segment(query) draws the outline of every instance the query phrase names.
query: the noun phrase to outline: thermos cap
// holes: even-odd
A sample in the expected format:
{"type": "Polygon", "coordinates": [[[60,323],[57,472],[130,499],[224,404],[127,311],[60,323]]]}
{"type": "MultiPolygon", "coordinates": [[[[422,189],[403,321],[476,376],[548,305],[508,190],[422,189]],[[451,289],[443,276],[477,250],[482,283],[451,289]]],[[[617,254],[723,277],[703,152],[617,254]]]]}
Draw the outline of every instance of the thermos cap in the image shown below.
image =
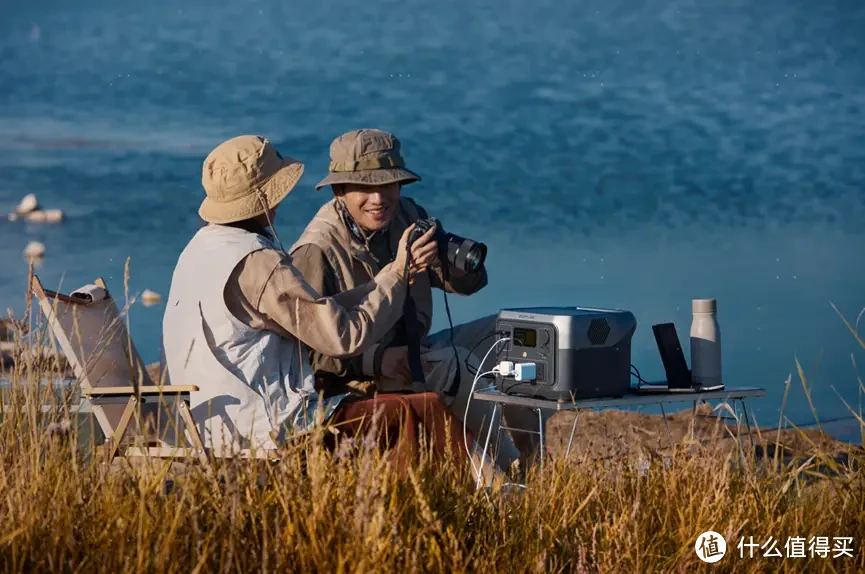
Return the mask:
{"type": "Polygon", "coordinates": [[[717,304],[716,299],[692,299],[692,313],[711,313],[713,314],[717,312],[717,304]]]}

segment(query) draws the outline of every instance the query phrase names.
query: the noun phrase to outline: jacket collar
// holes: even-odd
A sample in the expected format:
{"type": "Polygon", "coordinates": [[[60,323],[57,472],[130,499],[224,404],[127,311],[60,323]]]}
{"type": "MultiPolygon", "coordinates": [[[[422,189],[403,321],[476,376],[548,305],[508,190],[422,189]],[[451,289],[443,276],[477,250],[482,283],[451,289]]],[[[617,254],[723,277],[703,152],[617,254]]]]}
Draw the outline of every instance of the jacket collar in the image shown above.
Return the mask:
{"type": "Polygon", "coordinates": [[[349,251],[352,257],[368,265],[374,265],[380,268],[387,264],[377,261],[368,248],[368,242],[377,234],[386,234],[388,242],[392,240],[390,236],[393,229],[400,229],[402,225],[394,225],[394,223],[405,223],[406,219],[402,206],[401,199],[393,219],[386,228],[375,232],[369,235],[358,225],[339,199],[333,198],[333,207],[339,221],[337,225],[340,229],[344,238],[349,242],[349,251]]]}

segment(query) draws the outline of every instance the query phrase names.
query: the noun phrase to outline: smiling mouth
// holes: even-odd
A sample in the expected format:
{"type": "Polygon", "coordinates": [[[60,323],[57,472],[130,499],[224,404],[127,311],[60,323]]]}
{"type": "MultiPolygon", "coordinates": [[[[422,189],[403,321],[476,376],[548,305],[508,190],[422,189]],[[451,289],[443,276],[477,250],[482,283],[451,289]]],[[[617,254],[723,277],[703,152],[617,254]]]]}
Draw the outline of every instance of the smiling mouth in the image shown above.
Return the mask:
{"type": "Polygon", "coordinates": [[[386,214],[388,210],[385,206],[375,208],[366,210],[367,213],[374,217],[381,217],[386,214]]]}

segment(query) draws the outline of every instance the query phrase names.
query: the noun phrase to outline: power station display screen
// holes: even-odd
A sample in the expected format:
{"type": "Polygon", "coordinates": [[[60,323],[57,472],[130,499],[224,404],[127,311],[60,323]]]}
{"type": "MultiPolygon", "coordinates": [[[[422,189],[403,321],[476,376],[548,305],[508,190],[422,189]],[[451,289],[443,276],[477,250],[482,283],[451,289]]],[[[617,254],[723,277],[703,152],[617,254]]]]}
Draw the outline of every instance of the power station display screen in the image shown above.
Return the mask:
{"type": "Polygon", "coordinates": [[[525,347],[533,348],[537,346],[537,330],[533,329],[518,328],[514,328],[513,333],[513,340],[515,345],[525,347]]]}

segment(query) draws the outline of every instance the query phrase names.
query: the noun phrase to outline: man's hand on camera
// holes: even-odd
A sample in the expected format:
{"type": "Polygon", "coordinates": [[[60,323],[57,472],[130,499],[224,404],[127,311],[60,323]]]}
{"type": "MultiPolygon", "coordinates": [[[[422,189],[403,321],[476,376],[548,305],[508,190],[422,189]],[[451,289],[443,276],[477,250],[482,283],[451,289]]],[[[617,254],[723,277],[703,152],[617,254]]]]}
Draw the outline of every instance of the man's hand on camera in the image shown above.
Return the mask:
{"type": "Polygon", "coordinates": [[[410,249],[412,254],[412,264],[409,268],[408,275],[411,283],[413,278],[418,272],[416,262],[414,259],[414,250],[419,249],[431,242],[435,244],[432,240],[436,229],[432,228],[415,240],[409,249],[408,242],[409,237],[416,226],[412,223],[403,233],[399,242],[396,256],[394,262],[400,275],[402,275],[409,255],[410,249]]]}
{"type": "Polygon", "coordinates": [[[430,267],[438,266],[440,263],[438,255],[438,245],[434,237],[435,231],[435,227],[427,232],[411,245],[411,268],[413,274],[423,273],[430,267]]]}

